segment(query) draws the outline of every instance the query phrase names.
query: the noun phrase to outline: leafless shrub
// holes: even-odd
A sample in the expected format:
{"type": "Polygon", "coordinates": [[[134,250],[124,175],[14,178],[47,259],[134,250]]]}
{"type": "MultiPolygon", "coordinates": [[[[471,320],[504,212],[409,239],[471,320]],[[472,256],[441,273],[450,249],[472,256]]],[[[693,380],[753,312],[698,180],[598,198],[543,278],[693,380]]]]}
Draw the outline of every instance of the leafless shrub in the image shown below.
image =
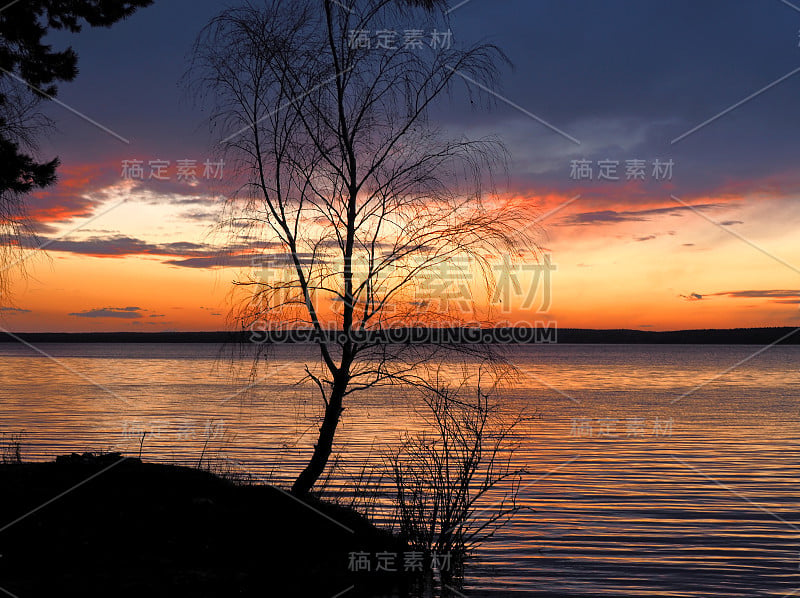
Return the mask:
{"type": "Polygon", "coordinates": [[[457,388],[446,385],[433,388],[425,395],[426,418],[432,432],[406,436],[399,450],[388,458],[395,491],[396,515],[401,534],[416,550],[452,555],[453,559],[462,561],[478,545],[492,536],[522,509],[517,500],[525,470],[514,467],[511,460],[514,446],[512,434],[519,421],[519,417],[506,421],[497,403],[479,386],[471,391],[465,384],[457,388]],[[474,393],[473,398],[462,398],[466,393],[474,393]]]}
{"type": "Polygon", "coordinates": [[[5,433],[0,433],[0,463],[5,465],[10,464],[19,464],[22,462],[21,451],[21,445],[24,434],[23,432],[15,433],[5,433]]]}

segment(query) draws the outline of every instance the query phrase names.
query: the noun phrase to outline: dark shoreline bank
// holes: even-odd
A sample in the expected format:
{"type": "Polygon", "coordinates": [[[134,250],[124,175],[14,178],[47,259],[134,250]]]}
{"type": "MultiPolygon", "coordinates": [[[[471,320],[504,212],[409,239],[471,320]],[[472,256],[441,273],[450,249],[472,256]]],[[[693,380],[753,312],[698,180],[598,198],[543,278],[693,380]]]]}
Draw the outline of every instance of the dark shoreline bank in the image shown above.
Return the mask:
{"type": "Polygon", "coordinates": [[[408,580],[402,573],[369,575],[348,571],[349,552],[404,552],[405,546],[394,536],[373,526],[366,518],[352,510],[312,498],[302,500],[272,486],[235,484],[206,471],[178,466],[148,463],[115,455],[87,456],[60,457],[56,462],[9,464],[0,465],[0,587],[21,597],[65,595],[86,596],[295,596],[332,596],[354,584],[353,596],[377,587],[387,592],[405,585],[408,580]]]}

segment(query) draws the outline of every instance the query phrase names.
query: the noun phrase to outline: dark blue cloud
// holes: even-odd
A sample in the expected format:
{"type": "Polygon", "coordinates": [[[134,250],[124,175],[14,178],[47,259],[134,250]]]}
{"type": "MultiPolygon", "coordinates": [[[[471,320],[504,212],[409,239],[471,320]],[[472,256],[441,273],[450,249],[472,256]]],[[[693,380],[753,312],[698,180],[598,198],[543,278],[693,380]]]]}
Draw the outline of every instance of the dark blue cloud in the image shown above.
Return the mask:
{"type": "Polygon", "coordinates": [[[794,303],[800,301],[800,290],[771,289],[765,290],[747,290],[727,292],[714,293],[713,296],[724,296],[732,298],[764,298],[780,300],[792,299],[794,303]]]}
{"type": "Polygon", "coordinates": [[[706,299],[709,297],[725,297],[735,299],[767,299],[770,303],[785,304],[800,304],[800,290],[774,289],[760,289],[756,290],[748,290],[730,291],[702,294],[694,293],[680,296],[688,301],[697,301],[706,299]]]}
{"type": "Polygon", "coordinates": [[[166,264],[188,268],[207,269],[212,269],[225,267],[236,268],[242,268],[253,267],[257,260],[258,256],[254,254],[218,254],[201,257],[193,257],[184,259],[166,260],[166,264]]]}
{"type": "MultiPolygon", "coordinates": [[[[570,216],[561,221],[559,225],[578,225],[613,224],[622,222],[645,221],[650,220],[655,216],[669,215],[674,216],[679,216],[688,211],[700,210],[701,211],[727,207],[722,204],[699,204],[697,205],[668,207],[634,211],[623,211],[607,210],[578,213],[570,216]]],[[[637,239],[641,241],[650,239],[637,239]]]]}
{"type": "MultiPolygon", "coordinates": [[[[580,147],[500,101],[492,112],[468,100],[464,81],[458,81],[451,102],[443,101],[434,114],[436,120],[460,133],[482,130],[516,138],[509,142],[515,184],[569,190],[573,184],[563,174],[569,158],[616,159],[666,157],[676,161],[676,194],[693,198],[728,186],[744,192],[763,190],[784,193],[800,192],[800,177],[795,168],[800,119],[796,104],[800,91],[800,72],[676,143],[669,142],[796,69],[800,63],[799,43],[800,13],[780,2],[732,2],[728,0],[606,0],[602,2],[507,0],[500,2],[472,1],[452,13],[452,28],[458,42],[493,41],[506,51],[515,68],[504,72],[498,93],[581,140],[580,147]]],[[[51,141],[56,154],[103,161],[109,156],[170,159],[207,159],[212,140],[203,124],[204,115],[179,86],[196,33],[222,8],[218,0],[200,0],[192,3],[156,3],[109,29],[88,29],[77,36],[59,32],[50,37],[56,46],[73,45],[80,57],[81,74],[75,82],[61,87],[61,100],[133,141],[129,147],[57,106],[47,108],[63,131],[51,141]]]]}
{"type": "Polygon", "coordinates": [[[70,316],[86,318],[106,318],[129,319],[139,319],[144,317],[142,313],[142,308],[136,307],[130,307],[116,308],[111,307],[89,310],[82,312],[74,312],[69,314],[70,316]]]}
{"type": "Polygon", "coordinates": [[[696,293],[691,293],[687,295],[681,295],[679,296],[687,301],[699,301],[704,299],[704,296],[700,294],[696,293]]]}
{"type": "MultiPolygon", "coordinates": [[[[579,147],[501,102],[492,115],[469,110],[468,101],[442,111],[440,117],[457,126],[466,122],[483,123],[502,135],[515,130],[507,124],[512,118],[521,138],[510,146],[515,174],[521,178],[552,156],[620,159],[661,156],[675,159],[678,194],[697,196],[733,186],[739,191],[761,190],[790,193],[800,190],[800,176],[794,168],[800,122],[796,104],[800,91],[799,72],[673,145],[671,141],[799,67],[800,51],[797,46],[800,14],[780,2],[732,2],[728,0],[608,1],[561,0],[557,2],[513,1],[499,3],[470,3],[454,13],[454,27],[461,37],[472,38],[481,32],[505,49],[517,68],[504,76],[503,95],[582,141],[579,147]],[[524,159],[531,147],[544,147],[549,151],[532,165],[524,159]]],[[[563,158],[554,166],[524,177],[527,185],[569,189],[571,184],[562,173],[568,162],[563,158]]]]}
{"type": "MultiPolygon", "coordinates": [[[[65,252],[100,257],[121,257],[131,255],[197,256],[213,255],[216,250],[210,246],[191,242],[178,242],[155,244],[137,238],[120,235],[107,235],[103,236],[94,236],[80,241],[65,239],[41,237],[23,237],[19,241],[24,247],[31,248],[43,247],[47,252],[65,252]]],[[[7,238],[0,238],[0,242],[11,242],[7,238]]]]}

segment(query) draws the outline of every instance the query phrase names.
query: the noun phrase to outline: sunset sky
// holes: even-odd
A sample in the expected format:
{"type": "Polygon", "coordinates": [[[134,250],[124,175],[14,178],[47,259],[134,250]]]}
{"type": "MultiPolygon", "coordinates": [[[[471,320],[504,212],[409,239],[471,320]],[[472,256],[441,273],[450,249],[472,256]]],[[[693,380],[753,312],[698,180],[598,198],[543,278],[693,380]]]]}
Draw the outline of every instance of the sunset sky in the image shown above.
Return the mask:
{"type": "MultiPolygon", "coordinates": [[[[503,48],[515,66],[504,70],[492,110],[470,105],[466,81],[458,81],[453,98],[444,98],[433,115],[445,131],[474,137],[498,133],[510,150],[510,169],[502,193],[520,200],[535,210],[538,243],[558,269],[552,274],[552,302],[546,313],[513,312],[516,319],[555,322],[562,328],[631,328],[649,330],[800,325],[800,29],[800,10],[780,0],[732,3],[727,0],[626,1],[544,0],[471,0],[451,13],[455,43],[489,40],[503,48]],[[616,180],[599,179],[602,161],[616,163],[616,180]],[[575,161],[585,161],[593,177],[579,179],[575,161]],[[644,172],[633,176],[634,159],[643,161],[644,172]],[[672,167],[654,174],[654,161],[672,167]]],[[[31,214],[47,253],[26,260],[27,277],[19,277],[0,308],[0,325],[13,331],[216,330],[225,328],[231,282],[246,264],[237,259],[218,260],[220,238],[211,231],[226,191],[224,167],[220,177],[204,176],[204,161],[215,160],[205,116],[180,84],[195,35],[223,6],[217,0],[159,1],[112,28],[51,36],[54,46],[73,45],[79,56],[79,78],[60,87],[59,101],[46,109],[58,128],[41,146],[42,157],[62,157],[58,186],[30,198],[31,214]],[[199,183],[177,180],[178,160],[195,160],[199,183]],[[124,160],[142,160],[145,181],[124,180],[124,160]],[[166,180],[148,179],[154,160],[170,161],[166,180]]]]}

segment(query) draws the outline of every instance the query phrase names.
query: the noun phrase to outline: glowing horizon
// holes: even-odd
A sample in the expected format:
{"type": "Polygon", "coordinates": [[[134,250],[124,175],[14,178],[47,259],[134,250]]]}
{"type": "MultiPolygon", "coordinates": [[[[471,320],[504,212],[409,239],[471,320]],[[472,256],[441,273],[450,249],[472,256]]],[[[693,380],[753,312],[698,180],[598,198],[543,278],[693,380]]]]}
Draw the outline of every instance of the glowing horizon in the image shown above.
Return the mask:
{"type": "MultiPolygon", "coordinates": [[[[790,225],[763,218],[765,212],[792,210],[794,197],[723,193],[690,198],[652,197],[627,202],[617,194],[627,186],[619,185],[611,196],[584,188],[582,194],[513,192],[506,197],[528,204],[542,220],[532,220],[541,254],[552,260],[552,302],[544,312],[539,305],[521,309],[522,298],[500,318],[515,322],[553,322],[561,328],[626,328],[650,330],[776,326],[791,326],[800,323],[800,293],[786,283],[790,261],[800,248],[790,225]]],[[[226,329],[232,281],[249,259],[220,261],[212,229],[220,198],[203,189],[171,187],[165,194],[153,183],[136,188],[130,181],[114,181],[107,169],[103,178],[96,173],[111,164],[66,165],[58,186],[38,196],[31,210],[33,225],[47,245],[47,256],[26,255],[27,277],[18,276],[3,312],[3,327],[16,331],[189,331],[226,329]],[[97,188],[98,178],[109,183],[97,188]]]]}

